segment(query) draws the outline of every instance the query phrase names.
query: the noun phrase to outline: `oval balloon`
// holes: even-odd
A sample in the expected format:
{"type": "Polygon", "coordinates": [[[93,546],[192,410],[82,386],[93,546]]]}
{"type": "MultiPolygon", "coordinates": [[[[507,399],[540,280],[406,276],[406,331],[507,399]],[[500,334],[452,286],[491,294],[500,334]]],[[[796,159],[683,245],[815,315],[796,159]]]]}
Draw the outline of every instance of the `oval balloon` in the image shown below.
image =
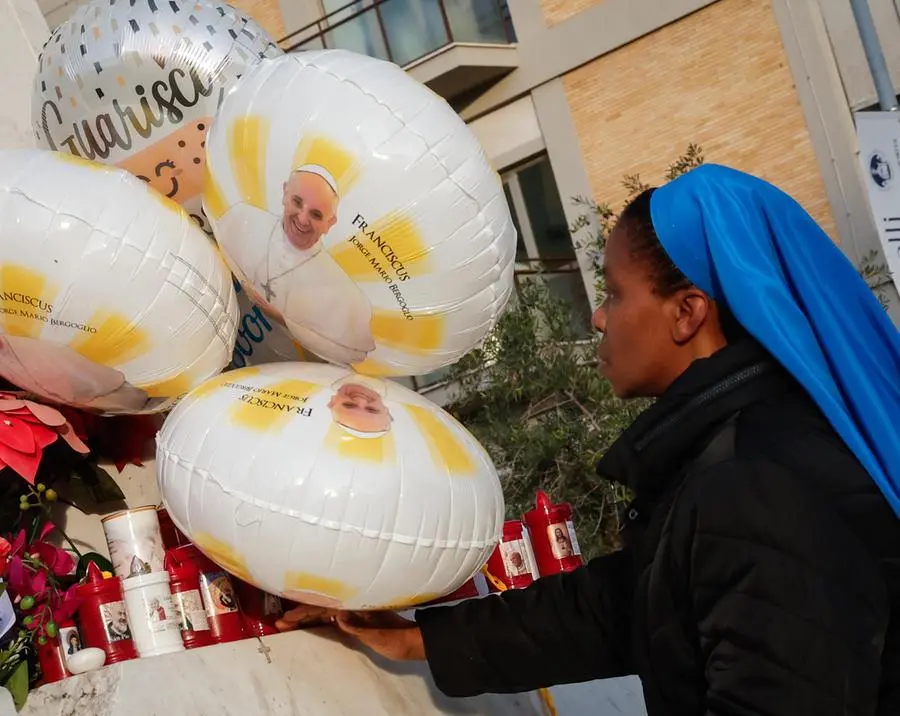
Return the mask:
{"type": "Polygon", "coordinates": [[[95,0],[76,9],[72,16],[55,30],[41,52],[34,88],[32,113],[38,146],[124,168],[184,207],[203,230],[210,231],[200,209],[206,134],[227,86],[263,57],[283,54],[268,34],[252,20],[224,3],[207,0],[143,0],[138,3],[122,0],[95,0]]]}
{"type": "Polygon", "coordinates": [[[0,375],[20,389],[51,401],[111,413],[159,412],[168,409],[177,398],[222,370],[231,357],[236,335],[237,305],[230,275],[215,246],[180,207],[123,170],[108,167],[60,153],[37,150],[0,151],[0,375]]]}
{"type": "Polygon", "coordinates": [[[475,439],[447,413],[423,397],[391,381],[363,376],[329,364],[279,363],[231,371],[209,381],[181,400],[165,421],[157,440],[158,480],[164,503],[175,524],[209,557],[236,576],[268,592],[301,602],[350,609],[398,608],[425,602],[457,589],[482,566],[498,542],[505,508],[495,466],[475,439]]]}
{"type": "Polygon", "coordinates": [[[285,324],[302,345],[322,358],[371,375],[420,375],[453,363],[481,342],[498,318],[512,291],[516,234],[499,176],[493,171],[476,138],[447,103],[395,65],[343,50],[293,53],[257,66],[226,96],[208,141],[204,206],[229,265],[258,305],[285,324]]]}

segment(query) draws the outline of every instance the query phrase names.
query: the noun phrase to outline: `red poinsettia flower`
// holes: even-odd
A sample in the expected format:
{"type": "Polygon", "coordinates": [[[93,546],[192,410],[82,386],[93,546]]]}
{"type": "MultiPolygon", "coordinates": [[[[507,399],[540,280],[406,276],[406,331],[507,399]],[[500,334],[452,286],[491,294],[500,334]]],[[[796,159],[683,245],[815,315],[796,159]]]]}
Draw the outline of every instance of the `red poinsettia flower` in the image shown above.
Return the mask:
{"type": "Polygon", "coordinates": [[[75,451],[84,454],[89,452],[88,448],[75,432],[72,426],[58,410],[29,400],[21,399],[10,393],[0,393],[0,469],[9,467],[33,485],[45,448],[61,437],[75,451]]]}
{"type": "Polygon", "coordinates": [[[154,441],[162,422],[162,416],[154,414],[111,416],[101,416],[96,413],[67,406],[60,406],[59,410],[68,420],[78,437],[92,445],[98,458],[112,462],[120,473],[129,463],[140,467],[150,445],[154,441]]]}
{"type": "Polygon", "coordinates": [[[115,464],[117,469],[120,473],[127,464],[143,466],[142,459],[146,453],[147,446],[154,441],[162,422],[162,417],[154,414],[146,415],[120,416],[107,418],[107,423],[104,435],[104,443],[102,453],[115,464]]]}

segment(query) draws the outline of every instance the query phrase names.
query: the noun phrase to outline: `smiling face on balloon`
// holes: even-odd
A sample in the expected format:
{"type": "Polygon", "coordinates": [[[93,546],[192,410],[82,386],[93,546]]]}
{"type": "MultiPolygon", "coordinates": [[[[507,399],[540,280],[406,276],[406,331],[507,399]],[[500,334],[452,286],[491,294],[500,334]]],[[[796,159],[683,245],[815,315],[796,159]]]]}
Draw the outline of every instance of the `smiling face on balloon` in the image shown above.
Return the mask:
{"type": "Polygon", "coordinates": [[[283,188],[283,211],[282,224],[285,235],[290,243],[297,249],[307,250],[313,247],[328,230],[336,223],[339,199],[333,183],[318,173],[301,168],[291,173],[283,188]]]}
{"type": "Polygon", "coordinates": [[[129,156],[117,165],[151,185],[154,189],[179,204],[184,204],[201,195],[203,186],[203,177],[206,137],[211,120],[205,117],[187,124],[165,136],[148,147],[129,156]]]}

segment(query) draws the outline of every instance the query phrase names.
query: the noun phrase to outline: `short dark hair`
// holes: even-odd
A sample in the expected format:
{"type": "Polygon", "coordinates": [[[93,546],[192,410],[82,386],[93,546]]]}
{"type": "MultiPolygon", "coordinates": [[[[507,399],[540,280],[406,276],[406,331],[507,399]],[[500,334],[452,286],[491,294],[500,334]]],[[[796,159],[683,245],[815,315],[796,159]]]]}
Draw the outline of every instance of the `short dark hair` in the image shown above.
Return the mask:
{"type": "MultiPolygon", "coordinates": [[[[638,194],[623,210],[618,220],[622,224],[629,243],[629,251],[633,259],[641,263],[646,267],[655,293],[660,296],[666,298],[693,285],[689,278],[677,267],[665,250],[652,223],[651,206],[651,199],[656,187],[651,187],[638,194]]],[[[747,332],[735,318],[725,302],[716,300],[721,327],[727,341],[734,342],[747,336],[747,332]]]]}
{"type": "Polygon", "coordinates": [[[664,249],[652,224],[651,211],[651,198],[656,188],[648,188],[635,197],[625,208],[617,221],[622,224],[629,242],[629,250],[632,257],[647,268],[655,294],[664,297],[669,297],[681,290],[691,287],[692,283],[674,263],[664,249]]]}

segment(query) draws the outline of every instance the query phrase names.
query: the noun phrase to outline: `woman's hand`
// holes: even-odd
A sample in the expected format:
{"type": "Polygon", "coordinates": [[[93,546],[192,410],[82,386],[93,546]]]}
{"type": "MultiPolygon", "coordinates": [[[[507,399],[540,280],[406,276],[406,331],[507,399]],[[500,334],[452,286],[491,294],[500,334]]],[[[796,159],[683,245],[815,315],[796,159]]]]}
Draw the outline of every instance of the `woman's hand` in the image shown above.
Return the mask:
{"type": "Polygon", "coordinates": [[[288,611],[275,623],[280,632],[332,624],[342,632],[353,637],[376,653],[388,659],[398,661],[425,660],[424,644],[420,630],[415,622],[407,620],[390,611],[367,612],[349,612],[308,605],[300,605],[288,611]]]}

